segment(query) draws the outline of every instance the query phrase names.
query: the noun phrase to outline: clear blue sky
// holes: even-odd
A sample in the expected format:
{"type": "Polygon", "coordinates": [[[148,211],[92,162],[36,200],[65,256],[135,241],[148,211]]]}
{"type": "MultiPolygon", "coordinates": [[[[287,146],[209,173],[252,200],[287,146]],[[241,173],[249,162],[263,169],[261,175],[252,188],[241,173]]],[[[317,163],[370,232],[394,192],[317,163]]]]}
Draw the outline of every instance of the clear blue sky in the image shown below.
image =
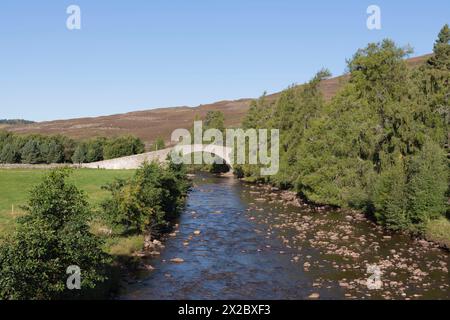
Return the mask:
{"type": "Polygon", "coordinates": [[[293,83],[301,83],[311,78],[318,69],[326,66],[336,75],[345,72],[345,59],[350,58],[355,51],[368,43],[388,37],[402,45],[411,44],[415,49],[415,55],[429,53],[439,30],[450,19],[450,0],[400,0],[327,0],[134,0],[1,0],[0,7],[0,118],[23,118],[33,120],[46,120],[111,114],[160,107],[184,105],[194,106],[218,100],[260,96],[264,91],[273,92],[278,91],[293,83]],[[66,27],[66,8],[71,4],[80,5],[82,12],[82,30],[70,32],[66,27]],[[380,5],[382,12],[382,31],[369,31],[366,27],[366,9],[371,4],[380,5]]]}

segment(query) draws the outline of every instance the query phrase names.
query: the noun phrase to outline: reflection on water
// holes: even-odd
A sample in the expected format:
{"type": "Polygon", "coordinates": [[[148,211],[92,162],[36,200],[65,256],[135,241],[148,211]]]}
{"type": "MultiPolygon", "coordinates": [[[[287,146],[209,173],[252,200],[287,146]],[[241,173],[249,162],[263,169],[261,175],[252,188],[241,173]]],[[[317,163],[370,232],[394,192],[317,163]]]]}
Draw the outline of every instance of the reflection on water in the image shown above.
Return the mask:
{"type": "Polygon", "coordinates": [[[301,208],[283,205],[277,193],[268,193],[254,186],[247,186],[232,178],[219,178],[208,175],[199,175],[195,180],[195,185],[188,199],[186,210],[180,218],[178,232],[167,240],[161,256],[150,261],[155,269],[137,282],[129,285],[123,293],[122,299],[306,299],[313,294],[324,299],[368,299],[372,298],[433,299],[450,299],[448,269],[449,257],[448,253],[422,242],[415,241],[403,236],[386,236],[381,230],[358,215],[352,215],[326,210],[314,210],[306,206],[301,208]],[[367,267],[370,263],[376,265],[381,269],[382,288],[378,290],[367,290],[367,267]],[[183,263],[170,262],[176,258],[184,259],[183,263]]]}

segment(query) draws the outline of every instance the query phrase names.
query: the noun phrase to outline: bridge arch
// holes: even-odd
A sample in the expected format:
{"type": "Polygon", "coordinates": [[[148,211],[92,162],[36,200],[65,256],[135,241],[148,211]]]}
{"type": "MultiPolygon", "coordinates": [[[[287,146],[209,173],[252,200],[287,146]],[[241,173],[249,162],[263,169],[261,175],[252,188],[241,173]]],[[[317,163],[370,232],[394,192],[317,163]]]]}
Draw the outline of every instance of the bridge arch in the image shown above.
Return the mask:
{"type": "Polygon", "coordinates": [[[231,160],[231,155],[232,149],[228,147],[212,145],[193,144],[195,145],[181,145],[157,151],[149,152],[141,154],[112,159],[91,163],[87,163],[79,165],[74,165],[77,167],[99,169],[108,169],[112,170],[125,169],[137,169],[145,162],[149,162],[156,161],[162,163],[166,162],[168,155],[175,151],[184,156],[197,152],[206,152],[217,156],[223,159],[225,163],[229,166],[231,171],[233,171],[233,163],[231,160]]]}
{"type": "Polygon", "coordinates": [[[233,162],[231,161],[231,157],[232,149],[229,147],[211,144],[207,145],[203,144],[194,144],[190,145],[180,145],[173,147],[172,151],[182,156],[186,156],[195,153],[209,153],[219,157],[224,160],[225,164],[229,166],[232,171],[233,169],[233,162]]]}

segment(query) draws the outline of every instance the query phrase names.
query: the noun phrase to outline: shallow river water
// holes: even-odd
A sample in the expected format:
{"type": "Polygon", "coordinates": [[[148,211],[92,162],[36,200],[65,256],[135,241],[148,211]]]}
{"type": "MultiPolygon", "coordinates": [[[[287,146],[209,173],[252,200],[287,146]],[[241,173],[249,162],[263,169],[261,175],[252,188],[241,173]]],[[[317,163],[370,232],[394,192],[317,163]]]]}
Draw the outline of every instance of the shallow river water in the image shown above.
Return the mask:
{"type": "Polygon", "coordinates": [[[178,228],[165,242],[161,255],[146,261],[156,269],[141,275],[123,290],[120,299],[312,299],[450,299],[449,278],[448,270],[450,258],[447,252],[425,242],[398,235],[389,235],[359,214],[302,205],[298,206],[288,205],[281,201],[281,194],[262,187],[244,184],[233,178],[222,178],[201,174],[194,179],[194,186],[189,196],[186,208],[180,218],[178,228]],[[183,263],[174,263],[171,259],[183,259],[183,263]],[[368,283],[373,285],[369,290],[368,283]]]}

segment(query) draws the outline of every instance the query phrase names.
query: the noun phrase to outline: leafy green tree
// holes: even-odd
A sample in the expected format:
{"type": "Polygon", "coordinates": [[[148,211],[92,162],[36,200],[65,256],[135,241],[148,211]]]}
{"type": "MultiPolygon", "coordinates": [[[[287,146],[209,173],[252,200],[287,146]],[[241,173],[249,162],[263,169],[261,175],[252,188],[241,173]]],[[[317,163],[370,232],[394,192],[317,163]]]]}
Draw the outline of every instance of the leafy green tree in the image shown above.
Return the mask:
{"type": "Polygon", "coordinates": [[[130,135],[118,137],[114,139],[109,140],[104,147],[104,159],[112,159],[132,155],[143,153],[145,151],[144,144],[139,138],[130,135]]]}
{"type": "Polygon", "coordinates": [[[104,147],[107,141],[105,138],[96,138],[87,142],[87,148],[86,161],[89,162],[93,162],[102,161],[104,158],[104,147]]]}
{"type": "Polygon", "coordinates": [[[186,182],[180,167],[172,166],[166,169],[155,163],[144,163],[141,168],[137,170],[133,178],[129,180],[117,180],[103,188],[111,192],[111,198],[101,203],[105,214],[114,226],[123,227],[124,232],[141,232],[147,229],[155,235],[159,234],[161,230],[165,229],[170,221],[177,216],[184,201],[186,182]]]}
{"type": "Polygon", "coordinates": [[[167,170],[172,173],[175,178],[177,181],[176,185],[179,191],[179,200],[178,198],[179,207],[181,207],[183,203],[183,199],[187,196],[187,192],[188,192],[191,186],[191,184],[187,177],[187,168],[185,164],[183,163],[178,164],[173,162],[169,153],[168,158],[168,166],[167,170]]]}
{"type": "Polygon", "coordinates": [[[41,183],[32,190],[26,209],[27,215],[19,219],[17,233],[0,244],[0,299],[62,299],[79,298],[105,280],[106,276],[103,271],[108,258],[101,249],[102,243],[98,238],[90,233],[88,224],[91,214],[85,194],[67,181],[70,172],[66,169],[53,171],[45,177],[41,183]],[[81,268],[81,290],[70,291],[66,288],[67,268],[74,265],[81,268]]]}

